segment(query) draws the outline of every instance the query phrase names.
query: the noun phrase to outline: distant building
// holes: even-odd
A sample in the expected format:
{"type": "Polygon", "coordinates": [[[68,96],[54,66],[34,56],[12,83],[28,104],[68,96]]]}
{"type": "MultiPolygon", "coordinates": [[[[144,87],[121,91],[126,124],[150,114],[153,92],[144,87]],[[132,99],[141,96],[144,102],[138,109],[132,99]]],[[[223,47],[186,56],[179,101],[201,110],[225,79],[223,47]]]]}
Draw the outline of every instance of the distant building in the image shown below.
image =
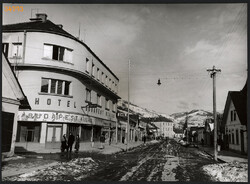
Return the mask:
{"type": "Polygon", "coordinates": [[[47,14],[37,14],[37,17],[28,22],[6,25],[2,26],[2,32],[3,52],[9,60],[12,67],[16,70],[16,75],[30,103],[32,110],[20,110],[17,117],[18,123],[16,140],[20,146],[25,146],[27,142],[37,143],[46,148],[60,148],[60,144],[62,135],[71,132],[75,135],[80,134],[80,141],[98,141],[102,131],[109,137],[115,135],[116,125],[117,120],[116,115],[117,110],[118,90],[119,79],[117,77],[86,44],[62,29],[62,25],[57,25],[47,19],[47,14]]]}
{"type": "Polygon", "coordinates": [[[204,131],[204,127],[198,127],[197,132],[198,135],[197,140],[199,142],[201,142],[202,138],[204,141],[204,135],[205,137],[204,131]]]}
{"type": "Polygon", "coordinates": [[[18,110],[21,109],[30,109],[30,107],[25,95],[14,73],[13,72],[9,63],[5,56],[2,53],[2,103],[1,126],[2,136],[1,141],[2,139],[1,146],[2,154],[6,156],[10,156],[14,154],[15,145],[16,137],[17,139],[16,131],[17,133],[17,128],[18,110]]]}
{"type": "Polygon", "coordinates": [[[169,138],[173,138],[175,134],[174,130],[173,129],[173,122],[167,122],[161,121],[163,122],[152,122],[158,129],[158,136],[168,137],[169,138]]]}
{"type": "Polygon", "coordinates": [[[243,154],[247,154],[248,150],[247,144],[248,146],[247,125],[247,81],[244,87],[241,91],[229,91],[228,94],[224,110],[223,118],[222,123],[222,130],[224,130],[224,135],[222,135],[222,139],[226,148],[228,148],[231,150],[239,151],[243,154]]]}
{"type": "Polygon", "coordinates": [[[177,138],[184,138],[184,131],[181,129],[174,129],[174,137],[177,138]]]}

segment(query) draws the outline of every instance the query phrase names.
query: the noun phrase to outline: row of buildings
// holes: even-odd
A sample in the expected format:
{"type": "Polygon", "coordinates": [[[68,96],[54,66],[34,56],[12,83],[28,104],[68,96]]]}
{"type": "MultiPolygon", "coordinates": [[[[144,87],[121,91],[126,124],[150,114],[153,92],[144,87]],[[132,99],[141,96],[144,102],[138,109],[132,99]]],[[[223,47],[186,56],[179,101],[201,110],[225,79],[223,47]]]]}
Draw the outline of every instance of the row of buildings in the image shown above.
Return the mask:
{"type": "MultiPolygon", "coordinates": [[[[47,19],[47,14],[36,14],[36,18],[31,18],[28,22],[6,25],[2,26],[2,62],[3,66],[2,77],[2,153],[9,155],[14,153],[15,148],[20,148],[27,150],[27,143],[46,149],[56,148],[60,149],[61,139],[63,134],[69,135],[69,131],[75,135],[79,135],[81,142],[93,142],[100,141],[100,136],[104,133],[107,141],[118,142],[125,142],[127,125],[127,111],[117,110],[117,104],[119,100],[118,91],[119,79],[89,47],[84,43],[64,30],[62,25],[54,23],[47,19]]],[[[131,115],[129,119],[129,124],[128,141],[133,141],[142,140],[142,138],[147,132],[148,123],[141,120],[138,115],[131,115]]]]}
{"type": "Polygon", "coordinates": [[[58,25],[48,20],[46,14],[36,14],[36,18],[31,18],[29,22],[6,25],[2,26],[2,59],[3,63],[2,78],[3,85],[2,98],[2,152],[13,154],[15,146],[26,148],[25,147],[26,142],[37,144],[45,148],[60,148],[61,137],[64,134],[68,135],[70,131],[75,135],[79,135],[81,141],[98,141],[102,133],[106,134],[106,137],[113,140],[121,140],[124,136],[126,127],[124,123],[117,122],[117,102],[120,98],[118,92],[119,79],[87,45],[64,30],[62,25],[58,25]]]}
{"type": "MultiPolygon", "coordinates": [[[[248,154],[248,143],[247,124],[248,126],[247,119],[247,80],[246,83],[242,90],[238,91],[229,91],[227,97],[224,110],[223,115],[217,115],[218,131],[217,135],[218,139],[217,143],[221,149],[226,149],[238,152],[242,154],[248,154]]],[[[204,121],[204,126],[200,127],[190,127],[188,131],[189,131],[189,135],[190,141],[200,142],[203,138],[204,144],[212,146],[214,145],[214,123],[213,119],[209,118],[204,121]]]]}

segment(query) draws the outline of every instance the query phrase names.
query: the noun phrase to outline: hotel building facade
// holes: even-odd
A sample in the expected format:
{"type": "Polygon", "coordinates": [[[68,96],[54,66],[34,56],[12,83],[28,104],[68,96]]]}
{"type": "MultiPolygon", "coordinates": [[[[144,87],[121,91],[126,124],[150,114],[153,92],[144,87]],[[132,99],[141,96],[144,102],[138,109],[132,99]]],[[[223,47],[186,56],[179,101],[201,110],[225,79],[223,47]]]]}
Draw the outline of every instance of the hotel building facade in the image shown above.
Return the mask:
{"type": "Polygon", "coordinates": [[[71,132],[75,135],[79,134],[81,141],[98,141],[102,132],[109,135],[107,137],[115,137],[115,132],[117,125],[116,111],[117,113],[118,89],[119,80],[117,77],[86,44],[62,29],[62,25],[57,25],[47,19],[47,14],[38,14],[29,22],[6,25],[2,26],[2,39],[3,43],[2,47],[5,55],[9,60],[14,71],[31,106],[31,110],[19,110],[17,118],[18,122],[17,131],[16,142],[21,144],[26,142],[30,142],[44,144],[45,148],[59,148],[62,135],[71,132]]]}

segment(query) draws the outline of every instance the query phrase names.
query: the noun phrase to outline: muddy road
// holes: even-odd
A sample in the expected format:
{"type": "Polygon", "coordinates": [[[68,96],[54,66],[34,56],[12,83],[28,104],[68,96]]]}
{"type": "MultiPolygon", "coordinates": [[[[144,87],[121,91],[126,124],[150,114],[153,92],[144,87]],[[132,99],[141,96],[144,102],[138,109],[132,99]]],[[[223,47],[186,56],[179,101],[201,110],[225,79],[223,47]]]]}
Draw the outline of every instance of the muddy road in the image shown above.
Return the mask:
{"type": "Polygon", "coordinates": [[[99,166],[97,170],[91,175],[84,179],[86,181],[213,181],[210,177],[203,172],[201,168],[204,165],[215,163],[211,157],[205,153],[196,148],[189,148],[183,147],[179,145],[174,141],[170,141],[170,145],[165,141],[153,144],[149,144],[146,146],[143,145],[132,150],[127,152],[111,155],[107,155],[100,158],[93,158],[94,160],[98,160],[99,166]]]}
{"type": "Polygon", "coordinates": [[[153,143],[148,143],[124,152],[108,155],[92,152],[88,152],[65,154],[43,155],[43,162],[56,162],[56,165],[40,170],[22,175],[5,178],[4,181],[197,181],[201,182],[206,181],[212,181],[214,180],[202,170],[202,166],[215,163],[215,161],[207,154],[197,148],[188,147],[188,148],[181,146],[172,140],[168,142],[164,141],[153,143]]]}

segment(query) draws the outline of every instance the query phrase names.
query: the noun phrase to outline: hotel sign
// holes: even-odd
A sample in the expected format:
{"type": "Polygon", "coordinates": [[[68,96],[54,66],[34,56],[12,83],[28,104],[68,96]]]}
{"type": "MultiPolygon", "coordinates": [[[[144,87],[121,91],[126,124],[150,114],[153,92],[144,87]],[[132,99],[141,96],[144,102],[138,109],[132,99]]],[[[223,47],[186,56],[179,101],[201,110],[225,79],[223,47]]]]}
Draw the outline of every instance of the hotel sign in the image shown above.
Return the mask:
{"type": "Polygon", "coordinates": [[[18,121],[26,121],[45,122],[60,122],[73,123],[88,124],[92,124],[93,122],[91,117],[81,115],[77,114],[69,113],[51,112],[46,112],[28,111],[19,111],[18,114],[18,121]]]}

